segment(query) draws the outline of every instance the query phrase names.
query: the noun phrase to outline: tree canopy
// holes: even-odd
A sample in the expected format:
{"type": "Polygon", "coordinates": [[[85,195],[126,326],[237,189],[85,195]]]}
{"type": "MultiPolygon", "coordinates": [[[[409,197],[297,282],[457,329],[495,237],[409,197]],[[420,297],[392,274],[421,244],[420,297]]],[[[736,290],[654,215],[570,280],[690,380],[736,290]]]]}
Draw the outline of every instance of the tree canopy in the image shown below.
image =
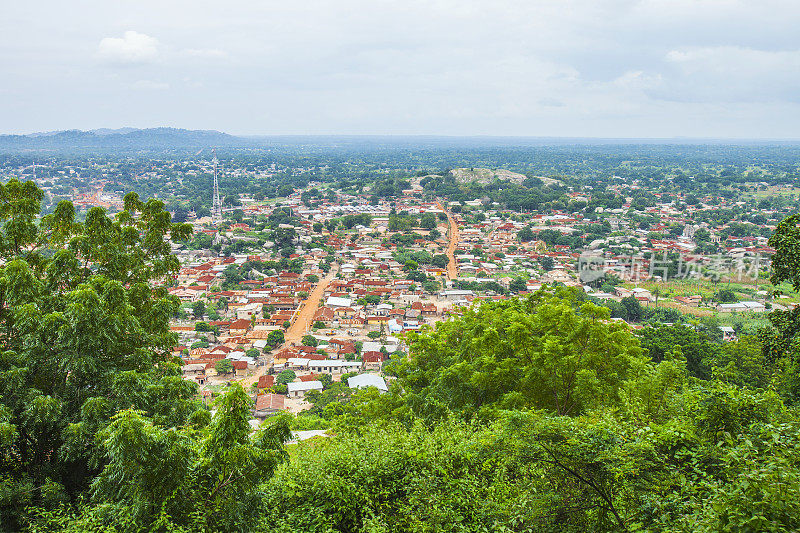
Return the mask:
{"type": "Polygon", "coordinates": [[[618,400],[621,384],[639,371],[645,360],[642,350],[626,325],[609,321],[609,310],[579,300],[578,292],[561,288],[555,291],[542,290],[526,298],[484,303],[479,308],[466,310],[457,320],[438,323],[435,329],[410,335],[411,349],[407,363],[398,369],[397,374],[414,410],[423,418],[444,416],[447,409],[456,410],[469,417],[492,409],[534,408],[551,410],[560,415],[574,415],[618,400]]]}

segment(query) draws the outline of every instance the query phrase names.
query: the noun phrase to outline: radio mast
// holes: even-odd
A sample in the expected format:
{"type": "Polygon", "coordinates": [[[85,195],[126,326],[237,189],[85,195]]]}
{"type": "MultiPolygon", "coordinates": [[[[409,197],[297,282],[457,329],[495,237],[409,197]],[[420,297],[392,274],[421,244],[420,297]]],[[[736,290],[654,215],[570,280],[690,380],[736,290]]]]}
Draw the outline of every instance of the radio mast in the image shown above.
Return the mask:
{"type": "Polygon", "coordinates": [[[213,163],[213,168],[214,176],[213,185],[212,208],[211,210],[212,214],[212,222],[219,223],[222,219],[222,204],[220,197],[218,179],[218,160],[216,156],[216,149],[213,150],[214,156],[212,161],[213,163]]]}

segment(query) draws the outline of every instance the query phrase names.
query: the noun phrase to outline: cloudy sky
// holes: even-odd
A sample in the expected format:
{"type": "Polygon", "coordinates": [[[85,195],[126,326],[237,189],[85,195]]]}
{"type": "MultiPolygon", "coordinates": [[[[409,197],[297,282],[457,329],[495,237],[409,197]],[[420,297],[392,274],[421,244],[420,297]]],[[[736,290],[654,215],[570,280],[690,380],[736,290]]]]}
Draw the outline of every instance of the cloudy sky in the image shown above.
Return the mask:
{"type": "Polygon", "coordinates": [[[800,3],[795,0],[307,0],[158,0],[32,0],[8,3],[0,20],[0,133],[18,133],[77,128],[170,126],[197,129],[216,129],[236,134],[416,134],[615,137],[677,137],[800,138],[800,3]]]}

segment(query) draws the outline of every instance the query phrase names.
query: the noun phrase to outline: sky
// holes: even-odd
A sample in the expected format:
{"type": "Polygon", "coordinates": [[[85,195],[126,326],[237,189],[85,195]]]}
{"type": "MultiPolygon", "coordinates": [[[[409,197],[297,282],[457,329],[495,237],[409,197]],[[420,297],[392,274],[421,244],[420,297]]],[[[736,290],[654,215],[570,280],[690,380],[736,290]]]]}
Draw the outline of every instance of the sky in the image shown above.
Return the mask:
{"type": "Polygon", "coordinates": [[[0,133],[26,133],[50,130],[164,126],[216,130],[245,135],[322,134],[458,135],[657,138],[685,137],[799,139],[800,127],[800,3],[796,0],[290,0],[134,0],[34,0],[7,3],[0,21],[0,133]]]}

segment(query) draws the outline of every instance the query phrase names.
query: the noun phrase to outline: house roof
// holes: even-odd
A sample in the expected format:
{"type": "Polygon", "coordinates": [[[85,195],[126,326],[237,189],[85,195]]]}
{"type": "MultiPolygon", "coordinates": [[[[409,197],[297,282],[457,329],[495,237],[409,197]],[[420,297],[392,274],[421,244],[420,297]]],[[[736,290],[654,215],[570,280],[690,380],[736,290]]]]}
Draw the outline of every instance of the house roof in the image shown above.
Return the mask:
{"type": "Polygon", "coordinates": [[[285,397],[283,395],[275,394],[262,394],[257,396],[255,410],[258,411],[270,409],[273,410],[284,410],[285,397]]]}
{"type": "Polygon", "coordinates": [[[309,381],[307,382],[293,382],[287,384],[287,388],[289,393],[297,391],[322,390],[324,385],[319,381],[309,381]]]}
{"type": "Polygon", "coordinates": [[[358,388],[375,387],[382,391],[388,391],[388,388],[383,377],[373,374],[361,374],[359,375],[348,378],[348,387],[353,388],[358,388]]]}
{"type": "Polygon", "coordinates": [[[275,384],[275,376],[269,374],[258,377],[258,389],[267,389],[275,384]]]}

